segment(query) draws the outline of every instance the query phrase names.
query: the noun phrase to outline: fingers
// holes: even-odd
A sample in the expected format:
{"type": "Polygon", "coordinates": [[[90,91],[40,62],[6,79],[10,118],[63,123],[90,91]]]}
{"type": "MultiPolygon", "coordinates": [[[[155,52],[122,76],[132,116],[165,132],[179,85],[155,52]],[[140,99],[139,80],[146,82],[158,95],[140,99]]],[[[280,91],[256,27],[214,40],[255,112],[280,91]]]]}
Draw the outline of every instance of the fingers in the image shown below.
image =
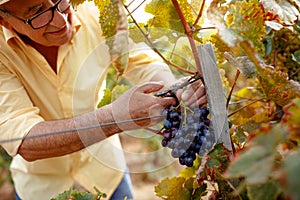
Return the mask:
{"type": "Polygon", "coordinates": [[[188,105],[188,106],[193,107],[199,107],[200,105],[200,107],[206,104],[207,104],[208,101],[207,100],[206,96],[202,96],[202,97],[193,102],[189,102],[188,105]]]}
{"type": "Polygon", "coordinates": [[[162,89],[165,86],[161,83],[163,82],[150,82],[139,86],[139,90],[144,93],[148,94],[154,92],[156,92],[162,89]]]}
{"type": "Polygon", "coordinates": [[[192,107],[201,106],[207,103],[206,92],[205,87],[198,81],[188,86],[183,90],[178,91],[177,94],[182,101],[188,106],[192,107]]]}
{"type": "Polygon", "coordinates": [[[177,100],[173,97],[168,97],[160,98],[162,97],[157,97],[158,99],[158,103],[165,108],[166,107],[168,107],[172,105],[176,105],[177,104],[177,100]]]}

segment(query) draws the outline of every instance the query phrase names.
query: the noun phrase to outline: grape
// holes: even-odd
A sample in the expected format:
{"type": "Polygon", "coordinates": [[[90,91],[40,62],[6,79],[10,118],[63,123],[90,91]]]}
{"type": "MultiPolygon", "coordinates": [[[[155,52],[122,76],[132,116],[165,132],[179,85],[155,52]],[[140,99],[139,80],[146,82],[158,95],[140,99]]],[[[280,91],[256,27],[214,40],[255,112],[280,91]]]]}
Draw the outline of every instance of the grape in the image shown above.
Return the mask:
{"type": "Polygon", "coordinates": [[[167,129],[168,129],[172,128],[172,122],[169,120],[165,120],[164,123],[164,128],[167,129]]]}
{"type": "Polygon", "coordinates": [[[162,115],[166,118],[163,124],[163,128],[161,134],[163,138],[161,143],[163,147],[171,148],[171,156],[179,159],[179,163],[188,167],[192,167],[197,154],[201,155],[201,152],[211,147],[213,143],[214,137],[213,133],[209,130],[210,120],[207,118],[209,114],[209,110],[207,107],[195,108],[185,116],[181,115],[180,109],[173,106],[170,106],[164,110],[162,115]],[[182,121],[185,121],[184,125],[182,121]],[[204,147],[201,149],[202,145],[204,147]]]}

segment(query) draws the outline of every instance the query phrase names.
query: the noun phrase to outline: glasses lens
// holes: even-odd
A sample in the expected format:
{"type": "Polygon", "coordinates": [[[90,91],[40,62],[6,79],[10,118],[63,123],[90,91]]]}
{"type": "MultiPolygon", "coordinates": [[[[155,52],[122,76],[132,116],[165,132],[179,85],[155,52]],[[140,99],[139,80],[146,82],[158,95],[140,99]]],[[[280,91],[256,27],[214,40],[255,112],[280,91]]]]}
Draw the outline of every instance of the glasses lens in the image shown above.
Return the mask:
{"type": "Polygon", "coordinates": [[[70,6],[69,1],[70,0],[57,0],[59,1],[55,1],[55,3],[56,5],[51,8],[43,13],[37,16],[31,20],[31,24],[34,29],[37,29],[42,27],[45,26],[50,23],[53,18],[55,8],[56,9],[62,13],[69,9],[70,6]]]}
{"type": "Polygon", "coordinates": [[[53,14],[52,10],[48,10],[37,17],[33,19],[32,19],[31,23],[34,28],[38,28],[42,27],[46,25],[52,20],[52,16],[53,14]]]}
{"type": "Polygon", "coordinates": [[[64,12],[68,9],[69,9],[70,6],[69,1],[70,0],[62,0],[58,5],[57,9],[58,9],[59,12],[64,12]]]}

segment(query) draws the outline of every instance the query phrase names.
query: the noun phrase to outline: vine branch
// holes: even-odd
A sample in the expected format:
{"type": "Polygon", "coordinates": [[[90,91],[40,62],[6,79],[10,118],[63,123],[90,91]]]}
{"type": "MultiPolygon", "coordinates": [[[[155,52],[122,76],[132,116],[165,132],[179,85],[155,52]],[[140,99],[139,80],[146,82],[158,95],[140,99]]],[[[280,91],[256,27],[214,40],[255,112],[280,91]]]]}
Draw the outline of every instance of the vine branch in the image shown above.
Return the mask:
{"type": "Polygon", "coordinates": [[[130,12],[127,5],[126,6],[122,0],[121,3],[122,2],[124,7],[133,21],[133,22],[136,26],[147,41],[149,46],[153,49],[153,51],[157,53],[163,60],[165,63],[176,68],[181,71],[190,74],[195,74],[195,72],[190,71],[179,66],[174,63],[173,63],[164,57],[160,52],[154,45],[150,39],[149,39],[148,35],[144,32],[135,19],[132,15],[132,12],[130,12]]]}
{"type": "Polygon", "coordinates": [[[204,7],[206,2],[207,1],[203,0],[202,3],[199,13],[193,25],[193,27],[196,27],[199,21],[203,14],[204,7]]]}
{"type": "MultiPolygon", "coordinates": [[[[185,31],[185,33],[188,38],[192,51],[193,55],[195,59],[196,66],[198,70],[199,74],[202,74],[201,66],[200,62],[200,58],[198,54],[197,48],[195,42],[192,32],[193,32],[191,28],[188,24],[184,16],[179,4],[177,0],[172,0],[172,2],[181,21],[185,31]]],[[[202,79],[202,81],[204,85],[204,81],[202,79]]]]}

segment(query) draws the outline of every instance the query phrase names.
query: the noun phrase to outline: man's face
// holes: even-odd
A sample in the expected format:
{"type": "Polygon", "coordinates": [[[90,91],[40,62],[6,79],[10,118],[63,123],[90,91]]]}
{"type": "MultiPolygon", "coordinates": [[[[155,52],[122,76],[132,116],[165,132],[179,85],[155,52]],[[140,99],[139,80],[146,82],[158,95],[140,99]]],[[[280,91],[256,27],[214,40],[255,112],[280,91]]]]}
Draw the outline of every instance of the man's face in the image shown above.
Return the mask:
{"type": "MultiPolygon", "coordinates": [[[[55,9],[53,19],[49,24],[41,28],[37,29],[33,29],[30,25],[26,24],[22,21],[10,15],[13,15],[17,17],[25,20],[30,19],[35,16],[50,8],[54,6],[59,0],[12,0],[2,5],[1,8],[5,10],[8,14],[0,12],[2,19],[2,24],[7,28],[14,30],[19,33],[26,36],[36,43],[46,46],[59,46],[64,44],[70,40],[72,36],[72,30],[71,9],[69,8],[62,13],[55,9]]],[[[67,0],[61,0],[65,3],[68,3],[67,0]]]]}

